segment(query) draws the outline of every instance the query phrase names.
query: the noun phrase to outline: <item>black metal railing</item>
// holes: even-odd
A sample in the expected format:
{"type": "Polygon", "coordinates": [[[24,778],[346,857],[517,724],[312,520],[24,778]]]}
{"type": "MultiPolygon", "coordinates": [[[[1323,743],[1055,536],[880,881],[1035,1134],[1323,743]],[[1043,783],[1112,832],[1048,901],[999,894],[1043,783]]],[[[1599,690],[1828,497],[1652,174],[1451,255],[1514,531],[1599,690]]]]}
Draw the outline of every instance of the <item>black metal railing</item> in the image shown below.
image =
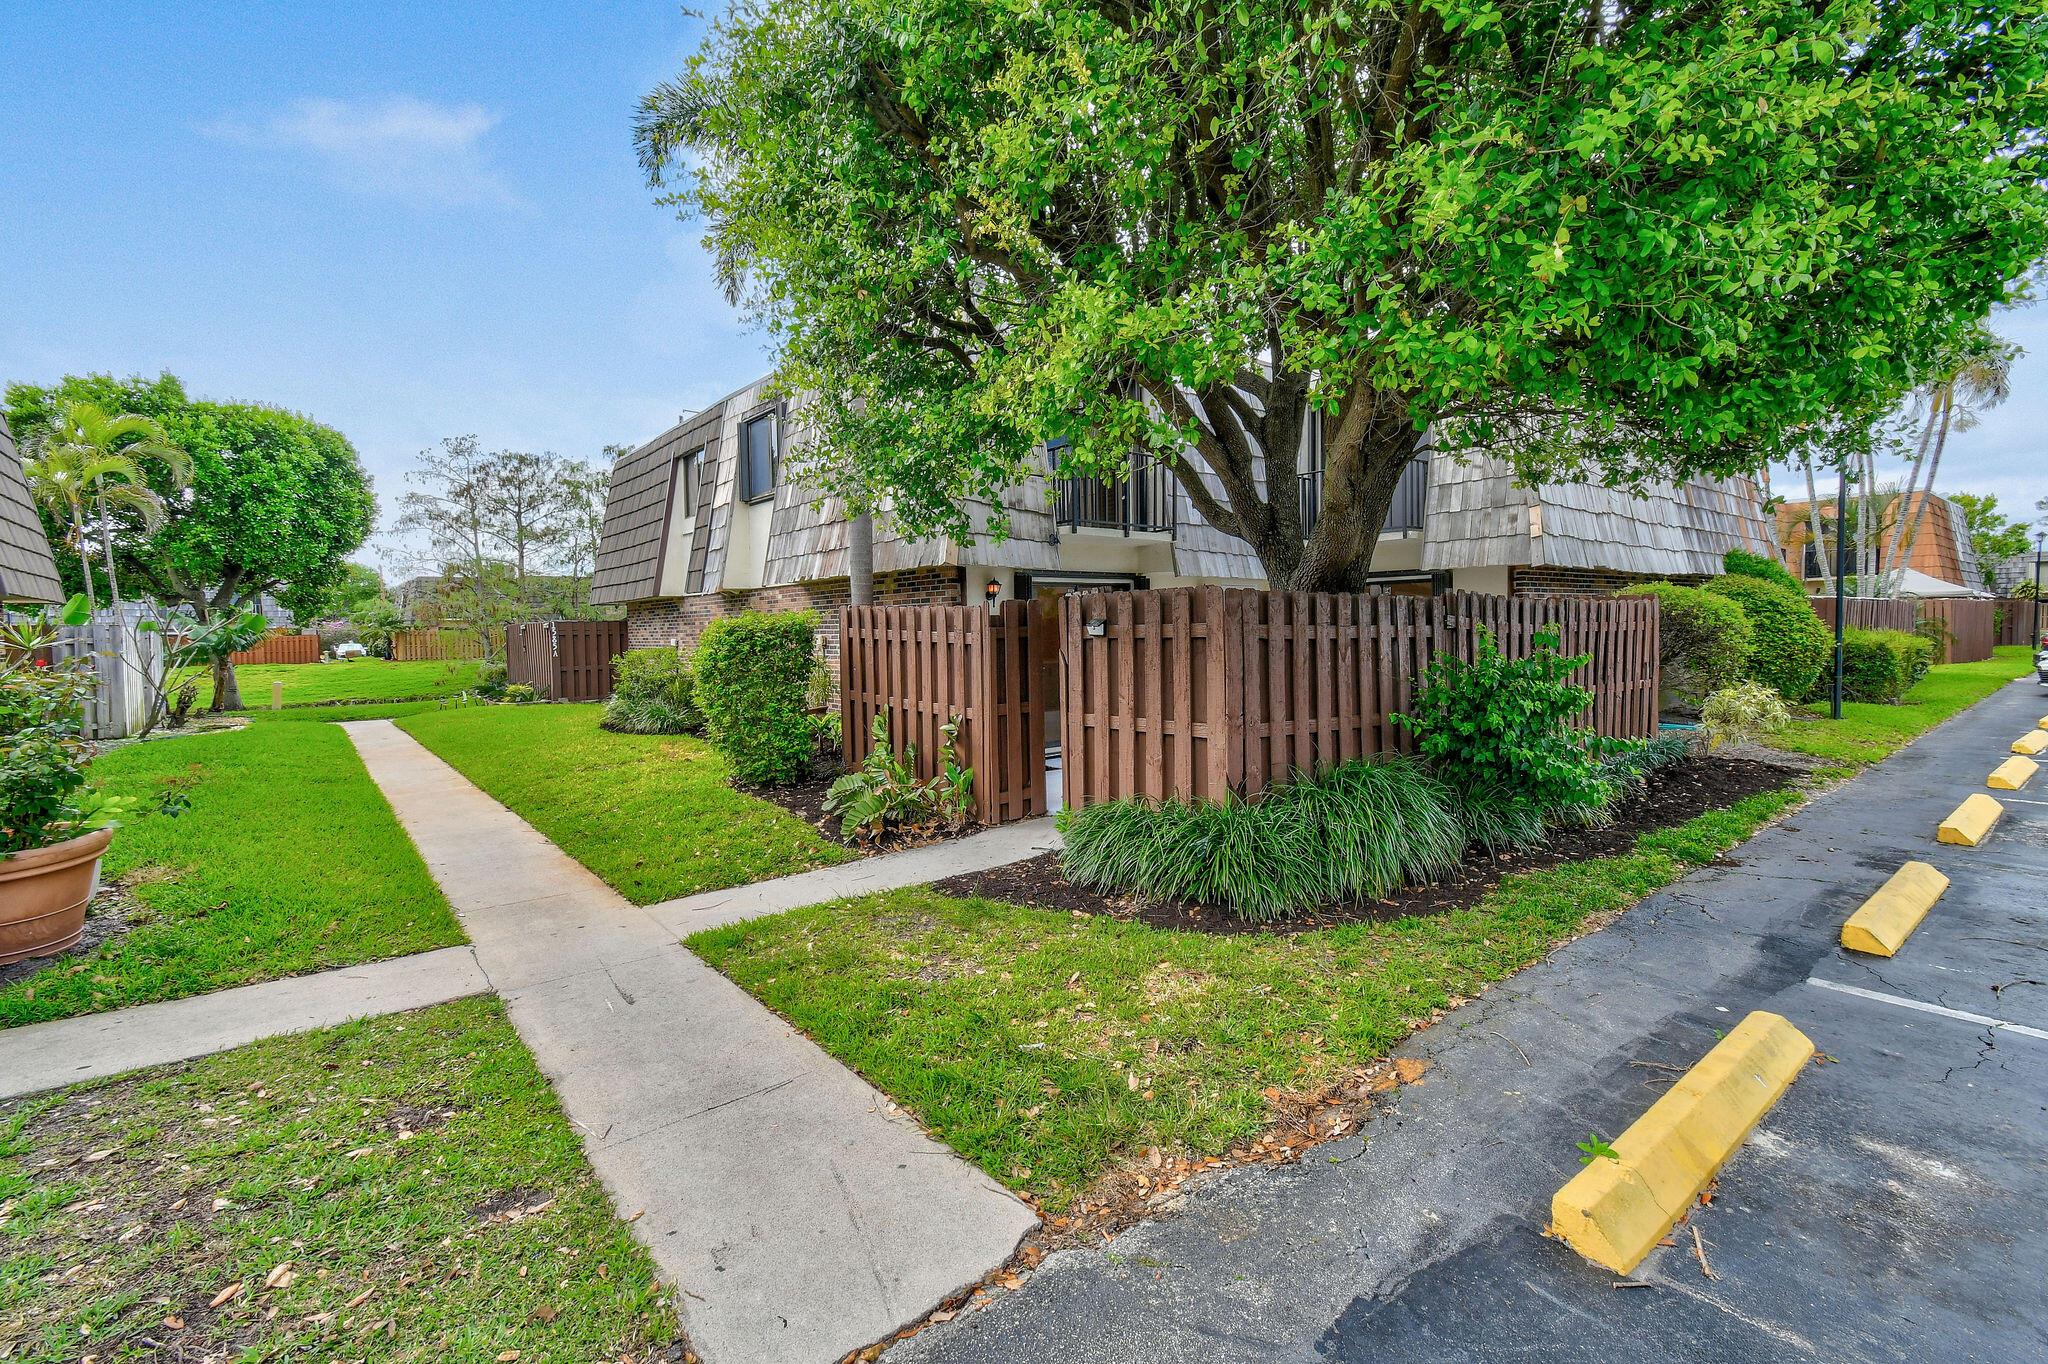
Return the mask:
{"type": "MultiPolygon", "coordinates": [[[[1424,528],[1427,490],[1427,455],[1415,457],[1400,475],[1381,533],[1420,531],[1424,528]]],[[[1317,469],[1300,475],[1300,509],[1304,538],[1312,533],[1320,510],[1323,487],[1323,470],[1317,469]]]]}
{"type": "Polygon", "coordinates": [[[1059,477],[1054,482],[1056,523],[1071,528],[1114,529],[1124,534],[1172,531],[1173,527],[1174,485],[1169,466],[1143,457],[1135,461],[1131,474],[1121,479],[1105,479],[1088,476],[1059,477]]]}

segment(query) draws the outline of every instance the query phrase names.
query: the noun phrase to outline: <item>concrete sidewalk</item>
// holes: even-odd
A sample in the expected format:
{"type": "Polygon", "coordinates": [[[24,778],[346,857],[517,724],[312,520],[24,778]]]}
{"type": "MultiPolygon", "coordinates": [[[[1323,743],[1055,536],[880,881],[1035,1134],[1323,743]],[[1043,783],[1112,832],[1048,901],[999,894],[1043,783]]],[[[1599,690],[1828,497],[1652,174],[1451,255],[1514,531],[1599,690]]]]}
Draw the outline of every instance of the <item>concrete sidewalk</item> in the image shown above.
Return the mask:
{"type": "MultiPolygon", "coordinates": [[[[725,893],[722,905],[635,907],[387,720],[343,725],[470,934],[479,962],[582,1136],[590,1161],[671,1283],[693,1344],[710,1364],[825,1364],[887,1335],[1003,1262],[1036,1219],[1026,1206],[925,1134],[870,1087],[677,943],[678,931],[788,907],[771,887],[725,893]]],[[[898,864],[897,874],[930,879],[922,860],[898,864]]]]}
{"type": "Polygon", "coordinates": [[[0,1030],[0,1098],[9,1098],[147,1067],[194,1059],[272,1036],[332,1026],[363,1017],[422,1008],[489,991],[490,986],[470,947],[455,947],[224,990],[188,998],[0,1030]]]}
{"type": "Polygon", "coordinates": [[[1297,1166],[1236,1171],[1194,1192],[1183,1216],[1133,1229],[1103,1249],[1057,1253],[1023,1287],[889,1351],[900,1364],[1012,1364],[1023,1359],[1105,1364],[1472,1361],[2048,1360],[2048,1141],[2042,1125],[2048,1101],[2048,788],[2001,796],[2008,814],[1982,848],[1939,846],[1934,827],[2048,710],[2048,697],[2026,681],[2011,686],[1742,846],[1450,1015],[1400,1050],[1432,1062],[1425,1084],[1407,1089],[1356,1138],[1330,1144],[1297,1166]],[[1542,1235],[1552,1193],[1578,1170],[1573,1142],[1620,1132],[1735,1021],[1759,1007],[1786,1015],[1836,1061],[1810,1066],[1722,1172],[1714,1206],[1694,1211],[1715,1278],[1695,1260],[1689,1229],[1638,1267],[1633,1290],[1542,1235]],[[1835,940],[1841,921],[1907,857],[1933,862],[1954,884],[1902,952],[1888,961],[1851,956],[1835,940]]]}

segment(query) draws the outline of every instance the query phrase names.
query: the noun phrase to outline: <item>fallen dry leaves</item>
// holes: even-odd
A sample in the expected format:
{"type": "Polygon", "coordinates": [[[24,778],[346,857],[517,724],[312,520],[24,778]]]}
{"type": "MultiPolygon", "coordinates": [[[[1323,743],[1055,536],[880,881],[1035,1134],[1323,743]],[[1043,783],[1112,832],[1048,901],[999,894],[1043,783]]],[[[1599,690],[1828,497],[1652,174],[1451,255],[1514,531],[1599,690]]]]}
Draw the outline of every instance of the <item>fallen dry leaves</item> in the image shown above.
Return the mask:
{"type": "Polygon", "coordinates": [[[1218,1157],[1169,1153],[1152,1146],[1097,1178],[1065,1213],[1045,1218],[1007,1263],[924,1318],[883,1341],[844,1356],[839,1364],[873,1364],[889,1346],[982,1305],[993,1293],[1016,1290],[1049,1253],[1071,1247],[1100,1244],[1140,1221],[1177,1210],[1184,1198],[1184,1186],[1196,1176],[1245,1165],[1275,1165],[1295,1162],[1315,1146],[1356,1132],[1370,1117],[1376,1101],[1403,1085],[1422,1085],[1430,1063],[1413,1057],[1383,1059],[1351,1073],[1319,1093],[1292,1093],[1272,1087],[1262,1091],[1271,1123],[1254,1141],[1218,1157]]]}

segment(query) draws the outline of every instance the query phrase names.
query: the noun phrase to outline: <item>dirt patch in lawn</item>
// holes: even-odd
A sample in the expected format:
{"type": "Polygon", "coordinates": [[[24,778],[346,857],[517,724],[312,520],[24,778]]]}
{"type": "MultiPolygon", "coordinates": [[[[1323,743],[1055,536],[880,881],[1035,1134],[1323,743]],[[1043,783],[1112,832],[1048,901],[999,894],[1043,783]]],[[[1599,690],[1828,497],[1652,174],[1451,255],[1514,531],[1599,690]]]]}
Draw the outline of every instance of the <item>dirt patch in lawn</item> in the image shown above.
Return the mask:
{"type": "Polygon", "coordinates": [[[939,825],[895,828],[877,840],[851,840],[841,836],[841,818],[825,812],[825,799],[831,785],[842,773],[832,770],[789,786],[752,786],[735,783],[736,790],[776,805],[815,829],[826,841],[865,857],[925,846],[979,831],[980,826],[971,822],[956,832],[939,825]]]}
{"type": "Polygon", "coordinates": [[[1460,870],[1442,881],[1404,889],[1384,900],[1318,907],[1313,913],[1276,923],[1250,923],[1219,906],[1182,901],[1148,901],[1136,896],[1101,892],[1070,883],[1061,872],[1058,854],[1050,853],[998,868],[939,881],[931,888],[944,894],[991,899],[1041,908],[1113,916],[1164,928],[1219,933],[1299,933],[1341,924],[1440,913],[1475,905],[1507,875],[1624,852],[1644,833],[1671,827],[1756,794],[1782,788],[1800,775],[1795,769],[1771,763],[1700,756],[1657,772],[1645,788],[1624,801],[1609,824],[1598,829],[1559,829],[1540,847],[1493,855],[1475,853],[1460,870]]]}

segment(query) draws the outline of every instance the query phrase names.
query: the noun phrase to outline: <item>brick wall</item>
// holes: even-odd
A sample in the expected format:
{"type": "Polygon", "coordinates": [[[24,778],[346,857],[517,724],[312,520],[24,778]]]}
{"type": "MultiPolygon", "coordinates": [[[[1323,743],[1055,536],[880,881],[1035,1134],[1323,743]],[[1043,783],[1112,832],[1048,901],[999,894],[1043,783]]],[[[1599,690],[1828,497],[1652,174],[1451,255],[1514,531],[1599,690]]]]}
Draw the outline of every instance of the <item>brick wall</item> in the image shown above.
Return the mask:
{"type": "Polygon", "coordinates": [[[1612,595],[1639,583],[1655,581],[1669,581],[1689,585],[1701,584],[1707,578],[1699,575],[1659,575],[1633,574],[1609,570],[1562,567],[1523,567],[1512,568],[1510,580],[1512,596],[1568,595],[1612,595]]]}
{"type": "MultiPolygon", "coordinates": [[[[838,611],[849,603],[849,580],[837,578],[817,582],[635,602],[627,605],[628,642],[631,648],[676,646],[688,653],[709,621],[750,611],[775,612],[813,608],[820,614],[819,655],[836,676],[838,660],[838,611]]],[[[963,605],[963,572],[958,566],[938,566],[877,575],[874,599],[876,605],[963,605]]]]}

